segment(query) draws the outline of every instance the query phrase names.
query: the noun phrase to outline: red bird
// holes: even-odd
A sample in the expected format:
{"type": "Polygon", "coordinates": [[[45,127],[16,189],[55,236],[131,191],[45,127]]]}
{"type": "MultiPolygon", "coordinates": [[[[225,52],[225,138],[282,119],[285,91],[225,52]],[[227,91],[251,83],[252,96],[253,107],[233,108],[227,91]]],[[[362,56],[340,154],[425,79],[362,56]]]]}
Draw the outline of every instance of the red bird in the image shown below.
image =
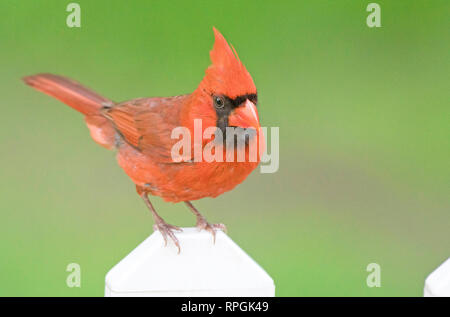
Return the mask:
{"type": "MultiPolygon", "coordinates": [[[[222,35],[214,27],[215,39],[214,46],[210,53],[212,64],[207,68],[203,79],[196,90],[191,94],[169,97],[140,98],[118,103],[105,98],[74,81],[64,77],[50,74],[40,74],[24,77],[25,83],[63,102],[83,114],[91,135],[95,142],[108,149],[116,149],[118,163],[135,184],[138,193],[142,198],[151,212],[155,221],[154,230],[159,230],[167,245],[167,237],[171,238],[180,250],[179,243],[173,231],[182,230],[178,227],[168,224],[157,214],[149,199],[148,194],[159,196],[170,202],[184,202],[197,217],[197,228],[211,231],[215,240],[215,229],[225,229],[224,224],[209,224],[190,201],[206,197],[215,197],[232,189],[243,181],[258,165],[260,159],[259,150],[255,161],[248,160],[249,148],[263,140],[256,107],[257,101],[257,91],[252,78],[238,57],[236,51],[231,49],[222,35]],[[231,127],[238,137],[244,131],[253,131],[253,134],[245,136],[245,142],[237,144],[234,138],[235,156],[243,153],[247,159],[243,162],[227,162],[196,160],[173,161],[171,153],[172,148],[178,140],[171,137],[173,129],[177,127],[186,127],[194,137],[194,119],[202,119],[202,132],[211,127],[223,131],[223,137],[231,127]]],[[[224,150],[231,145],[227,142],[217,143],[215,150],[224,150]]],[[[204,148],[211,140],[203,139],[200,147],[204,148]]]]}

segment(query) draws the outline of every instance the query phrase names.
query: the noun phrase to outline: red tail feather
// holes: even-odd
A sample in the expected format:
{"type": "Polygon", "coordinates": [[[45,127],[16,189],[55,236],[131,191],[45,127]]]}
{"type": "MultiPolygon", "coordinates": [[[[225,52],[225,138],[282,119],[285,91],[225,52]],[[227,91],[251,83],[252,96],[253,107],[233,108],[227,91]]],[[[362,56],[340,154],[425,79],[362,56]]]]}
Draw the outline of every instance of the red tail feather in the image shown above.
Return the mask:
{"type": "Polygon", "coordinates": [[[101,96],[77,82],[64,77],[51,74],[36,74],[38,75],[28,76],[23,78],[25,83],[40,91],[45,93],[65,103],[76,110],[86,115],[94,114],[98,114],[99,109],[103,106],[104,103],[111,103],[111,101],[101,96]]]}
{"type": "Polygon", "coordinates": [[[24,82],[32,87],[57,99],[63,102],[79,112],[85,115],[85,119],[93,139],[101,145],[109,149],[114,147],[114,140],[115,132],[113,126],[106,118],[101,115],[100,110],[107,104],[113,104],[112,101],[103,97],[91,90],[83,86],[79,83],[70,79],[64,77],[51,74],[39,74],[31,76],[27,76],[23,78],[24,82]]]}

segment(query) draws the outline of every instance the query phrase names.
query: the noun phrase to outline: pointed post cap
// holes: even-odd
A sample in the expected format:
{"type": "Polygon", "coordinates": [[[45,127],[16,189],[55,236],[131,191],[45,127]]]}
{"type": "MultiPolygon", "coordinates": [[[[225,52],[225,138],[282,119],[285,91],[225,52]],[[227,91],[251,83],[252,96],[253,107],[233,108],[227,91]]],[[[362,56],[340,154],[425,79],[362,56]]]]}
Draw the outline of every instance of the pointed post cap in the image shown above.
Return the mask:
{"type": "Polygon", "coordinates": [[[199,231],[195,228],[183,228],[183,232],[176,234],[181,246],[181,254],[170,239],[166,248],[164,245],[164,241],[160,232],[155,232],[145,240],[107,273],[105,281],[105,296],[222,296],[226,297],[237,296],[249,297],[254,296],[275,296],[275,287],[272,278],[234,242],[222,231],[217,231],[215,245],[210,232],[199,231]]]}
{"type": "Polygon", "coordinates": [[[450,258],[449,258],[443,263],[428,276],[425,281],[424,296],[427,297],[450,297],[450,258]]]}

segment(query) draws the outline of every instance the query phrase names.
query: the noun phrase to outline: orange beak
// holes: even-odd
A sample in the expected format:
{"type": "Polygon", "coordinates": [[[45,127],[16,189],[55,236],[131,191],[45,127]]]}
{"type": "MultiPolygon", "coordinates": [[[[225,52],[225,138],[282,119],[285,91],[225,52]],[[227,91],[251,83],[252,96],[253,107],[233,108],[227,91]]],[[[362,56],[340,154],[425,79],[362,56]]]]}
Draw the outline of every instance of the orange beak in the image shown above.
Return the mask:
{"type": "Polygon", "coordinates": [[[230,115],[228,119],[228,125],[243,128],[251,128],[258,129],[260,125],[257,110],[255,106],[252,102],[247,99],[244,104],[235,109],[230,115]]]}

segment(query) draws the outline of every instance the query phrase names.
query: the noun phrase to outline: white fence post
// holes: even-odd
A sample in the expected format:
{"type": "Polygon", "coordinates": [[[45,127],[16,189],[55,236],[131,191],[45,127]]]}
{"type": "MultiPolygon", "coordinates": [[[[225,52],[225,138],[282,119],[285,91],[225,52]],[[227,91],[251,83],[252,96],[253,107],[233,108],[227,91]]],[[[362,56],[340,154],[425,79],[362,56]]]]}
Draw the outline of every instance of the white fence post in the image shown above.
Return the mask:
{"type": "Polygon", "coordinates": [[[164,248],[164,242],[160,232],[155,232],[145,240],[107,273],[105,281],[105,296],[221,296],[225,297],[242,296],[248,297],[259,296],[275,296],[275,286],[271,277],[235,243],[223,231],[217,231],[216,241],[214,245],[211,233],[204,231],[199,232],[194,228],[183,228],[183,232],[176,234],[181,246],[180,255],[175,245],[169,239],[168,246],[164,248]]]}
{"type": "Polygon", "coordinates": [[[450,297],[450,258],[449,258],[427,277],[425,282],[424,295],[426,297],[450,297]]]}

